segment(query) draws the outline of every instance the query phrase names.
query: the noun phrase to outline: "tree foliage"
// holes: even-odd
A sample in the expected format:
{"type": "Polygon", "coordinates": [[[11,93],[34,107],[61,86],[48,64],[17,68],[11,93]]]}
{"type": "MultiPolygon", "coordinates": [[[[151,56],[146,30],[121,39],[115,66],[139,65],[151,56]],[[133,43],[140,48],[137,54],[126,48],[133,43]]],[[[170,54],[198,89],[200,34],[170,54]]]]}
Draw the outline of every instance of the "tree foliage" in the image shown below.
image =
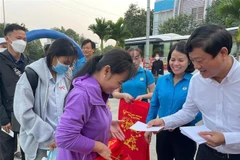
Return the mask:
{"type": "Polygon", "coordinates": [[[61,28],[57,28],[57,27],[52,28],[52,29],[60,32],[66,35],[71,38],[78,44],[81,46],[82,42],[86,39],[83,34],[81,35],[80,36],[77,32],[70,28],[69,29],[65,29],[62,25],[61,28]]]}
{"type": "MultiPolygon", "coordinates": [[[[129,9],[125,12],[124,17],[124,23],[132,35],[132,37],[141,37],[146,36],[146,17],[147,13],[145,9],[141,8],[139,8],[137,4],[130,4],[129,9]]],[[[152,35],[153,27],[153,9],[150,13],[150,35],[152,35]]]]}
{"type": "Polygon", "coordinates": [[[222,2],[221,3],[219,6],[219,12],[223,15],[225,15],[229,17],[235,22],[236,22],[239,27],[238,28],[238,33],[237,31],[235,35],[233,35],[235,43],[236,41],[237,47],[237,51],[236,56],[237,60],[239,59],[240,51],[240,1],[238,0],[228,0],[230,1],[218,0],[222,2]]]}
{"type": "Polygon", "coordinates": [[[159,32],[160,34],[169,33],[174,33],[182,35],[187,35],[191,34],[193,30],[199,26],[201,24],[199,24],[194,21],[193,20],[191,15],[181,14],[175,17],[170,18],[165,22],[159,26],[159,32]]]}
{"type": "Polygon", "coordinates": [[[97,24],[93,24],[89,25],[88,29],[92,31],[93,33],[97,34],[101,41],[101,42],[100,46],[102,52],[103,50],[103,41],[106,40],[106,36],[108,35],[108,31],[109,33],[107,26],[108,28],[108,24],[106,20],[104,19],[106,18],[97,18],[95,19],[96,23],[97,24]]]}
{"type": "Polygon", "coordinates": [[[125,44],[125,41],[124,41],[126,38],[130,38],[131,36],[131,34],[127,29],[126,25],[124,24],[124,20],[121,16],[121,19],[120,17],[116,23],[115,23],[111,21],[108,21],[108,25],[109,31],[108,36],[107,34],[106,39],[112,39],[116,41],[116,43],[115,47],[121,47],[123,48],[125,44]]]}
{"type": "Polygon", "coordinates": [[[206,13],[205,24],[215,24],[224,27],[229,28],[227,27],[232,27],[237,25],[237,21],[231,16],[229,14],[225,14],[225,11],[221,11],[221,9],[224,5],[225,1],[226,2],[228,1],[219,0],[215,0],[212,5],[205,10],[207,11],[206,13]]]}

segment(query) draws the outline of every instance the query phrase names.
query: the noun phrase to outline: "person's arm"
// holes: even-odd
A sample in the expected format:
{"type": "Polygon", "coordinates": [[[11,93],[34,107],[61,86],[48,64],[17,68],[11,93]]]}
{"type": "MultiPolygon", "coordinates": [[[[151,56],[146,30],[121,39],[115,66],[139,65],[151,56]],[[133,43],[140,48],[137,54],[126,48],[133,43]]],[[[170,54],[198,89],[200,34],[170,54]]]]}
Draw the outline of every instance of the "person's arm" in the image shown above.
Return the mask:
{"type": "Polygon", "coordinates": [[[234,144],[238,144],[236,143],[240,144],[240,132],[223,132],[223,133],[225,140],[225,145],[234,144]]]}
{"type": "Polygon", "coordinates": [[[154,73],[154,61],[152,64],[151,71],[153,75],[154,73]]]}
{"type": "Polygon", "coordinates": [[[159,88],[160,84],[158,83],[156,87],[152,96],[152,98],[150,104],[150,108],[148,112],[148,115],[146,121],[147,123],[151,120],[156,118],[157,116],[160,105],[158,97],[159,88]]]}
{"type": "Polygon", "coordinates": [[[89,103],[89,101],[90,101],[86,95],[87,95],[84,91],[82,91],[77,92],[70,92],[67,98],[66,104],[65,106],[65,110],[62,116],[56,132],[56,142],[58,147],[66,149],[72,151],[81,153],[86,155],[90,153],[95,151],[97,152],[101,150],[103,149],[97,147],[103,147],[103,145],[97,145],[100,143],[81,134],[81,131],[85,124],[87,122],[91,112],[91,107],[89,103]]]}
{"type": "Polygon", "coordinates": [[[159,74],[164,75],[164,65],[162,59],[161,62],[161,73],[159,74]]]}
{"type": "Polygon", "coordinates": [[[37,115],[34,111],[34,105],[35,97],[34,97],[32,89],[28,80],[25,73],[20,77],[20,78],[16,86],[14,98],[14,103],[13,105],[14,109],[14,113],[17,119],[21,126],[26,132],[29,135],[33,135],[36,140],[40,143],[44,143],[47,145],[46,146],[54,141],[54,131],[52,127],[46,122],[43,121],[42,118],[37,115]]]}
{"type": "Polygon", "coordinates": [[[129,103],[134,99],[130,94],[126,93],[122,93],[120,92],[120,88],[119,88],[115,90],[112,94],[114,98],[121,99],[123,98],[127,103],[129,103]]]}
{"type": "Polygon", "coordinates": [[[1,92],[2,94],[1,90],[2,92],[2,88],[0,85],[0,118],[1,126],[5,131],[9,132],[10,128],[11,130],[11,126],[10,119],[8,117],[5,106],[3,105],[2,100],[2,96],[1,92]]]}
{"type": "Polygon", "coordinates": [[[176,113],[172,115],[165,117],[162,118],[165,124],[164,130],[165,129],[172,129],[176,128],[185,124],[187,124],[193,120],[196,116],[199,111],[198,107],[195,104],[192,97],[192,78],[189,85],[189,88],[186,100],[184,104],[183,105],[182,109],[180,110],[176,113]]]}

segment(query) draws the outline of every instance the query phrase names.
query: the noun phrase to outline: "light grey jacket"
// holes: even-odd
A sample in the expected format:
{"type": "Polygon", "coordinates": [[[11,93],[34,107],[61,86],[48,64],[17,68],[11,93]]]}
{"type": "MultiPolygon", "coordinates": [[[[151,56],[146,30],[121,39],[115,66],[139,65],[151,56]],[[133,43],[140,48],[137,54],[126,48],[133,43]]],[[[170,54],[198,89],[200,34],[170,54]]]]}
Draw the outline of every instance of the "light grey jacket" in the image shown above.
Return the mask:
{"type": "MultiPolygon", "coordinates": [[[[20,130],[19,141],[20,145],[30,160],[35,159],[37,151],[40,143],[48,145],[55,140],[54,135],[54,130],[46,121],[46,110],[49,94],[48,96],[49,78],[50,80],[49,74],[49,70],[46,63],[46,58],[43,58],[27,66],[33,69],[39,76],[38,81],[38,85],[36,89],[35,96],[34,98],[32,89],[28,80],[25,73],[21,76],[16,86],[14,98],[14,113],[21,126],[20,130]]],[[[72,76],[71,69],[65,75],[64,79],[66,84],[67,90],[69,90],[72,76]]],[[[64,99],[63,102],[64,104],[64,99]]]]}

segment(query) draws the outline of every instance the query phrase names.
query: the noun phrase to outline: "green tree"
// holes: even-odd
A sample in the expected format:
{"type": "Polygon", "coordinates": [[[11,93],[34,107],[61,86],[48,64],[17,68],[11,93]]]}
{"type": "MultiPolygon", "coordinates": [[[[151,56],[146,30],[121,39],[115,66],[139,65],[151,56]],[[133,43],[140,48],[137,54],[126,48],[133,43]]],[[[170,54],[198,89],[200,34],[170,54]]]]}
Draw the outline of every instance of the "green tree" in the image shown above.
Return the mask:
{"type": "Polygon", "coordinates": [[[219,7],[219,11],[222,15],[226,15],[233,19],[235,21],[236,21],[239,27],[238,32],[233,36],[234,38],[235,43],[236,41],[237,47],[237,51],[236,56],[238,61],[239,57],[240,47],[240,1],[238,0],[231,0],[225,1],[221,0],[222,3],[221,4],[219,7]]]}
{"type": "Polygon", "coordinates": [[[77,32],[70,28],[69,29],[65,29],[62,25],[61,28],[57,28],[57,27],[52,28],[52,29],[60,32],[68,36],[74,40],[77,44],[81,45],[82,43],[82,41],[86,39],[83,35],[82,33],[81,37],[77,32]]]}
{"type": "Polygon", "coordinates": [[[116,43],[115,47],[121,47],[123,48],[125,44],[125,41],[123,41],[127,38],[130,38],[131,37],[131,33],[127,30],[125,23],[124,25],[124,20],[122,17],[118,19],[116,23],[112,22],[113,21],[108,21],[109,27],[109,31],[108,35],[109,34],[106,39],[112,39],[116,41],[116,43]]]}
{"type": "Polygon", "coordinates": [[[219,25],[223,27],[227,27],[225,28],[236,26],[237,22],[237,21],[232,18],[232,17],[227,14],[223,14],[220,10],[220,8],[221,8],[223,4],[224,6],[224,1],[222,0],[218,0],[214,1],[212,5],[205,10],[207,11],[206,13],[205,24],[214,24],[219,25]]]}
{"type": "Polygon", "coordinates": [[[4,24],[2,23],[0,23],[0,37],[4,37],[4,24]]]}
{"type": "Polygon", "coordinates": [[[103,53],[105,53],[115,48],[113,45],[109,45],[105,47],[103,51],[103,53]]]}
{"type": "Polygon", "coordinates": [[[105,41],[107,40],[106,37],[108,34],[109,33],[108,28],[108,24],[105,19],[106,18],[97,18],[95,19],[96,23],[97,24],[93,24],[89,25],[88,29],[92,31],[93,33],[97,34],[101,41],[100,47],[101,51],[102,53],[103,51],[103,43],[104,39],[105,41]]]}
{"type": "Polygon", "coordinates": [[[45,54],[41,43],[40,40],[36,40],[32,41],[28,43],[27,44],[27,45],[26,49],[24,53],[29,56],[32,60],[37,60],[45,56],[45,54]]]}
{"type": "MultiPolygon", "coordinates": [[[[145,9],[139,8],[137,4],[130,4],[129,9],[125,12],[124,17],[124,23],[132,35],[132,37],[141,37],[146,36],[146,14],[147,14],[145,9]]],[[[150,35],[152,35],[153,25],[153,9],[150,13],[150,35]]]]}
{"type": "Polygon", "coordinates": [[[193,20],[191,15],[181,14],[175,17],[170,18],[165,22],[159,26],[159,32],[160,34],[169,33],[174,33],[182,35],[187,35],[191,34],[193,30],[199,26],[199,24],[194,21],[193,20]]]}

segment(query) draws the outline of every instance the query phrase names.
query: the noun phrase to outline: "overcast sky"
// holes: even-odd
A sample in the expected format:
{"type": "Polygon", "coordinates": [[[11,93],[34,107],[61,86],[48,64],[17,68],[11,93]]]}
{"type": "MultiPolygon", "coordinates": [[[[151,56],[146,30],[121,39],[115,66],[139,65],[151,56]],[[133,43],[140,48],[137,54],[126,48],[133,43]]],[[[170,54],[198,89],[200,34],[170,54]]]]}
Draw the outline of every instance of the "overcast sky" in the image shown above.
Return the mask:
{"type": "MultiPolygon", "coordinates": [[[[131,3],[137,4],[142,8],[146,9],[147,5],[147,0],[4,0],[5,3],[5,14],[6,22],[9,23],[17,22],[18,23],[24,23],[28,29],[49,29],[54,27],[58,27],[71,28],[80,34],[82,34],[87,38],[89,38],[98,43],[100,43],[99,37],[87,29],[90,24],[95,24],[95,18],[99,18],[103,17],[107,20],[111,20],[116,22],[119,17],[123,17],[128,8],[131,3]]],[[[0,22],[3,22],[2,2],[3,0],[0,0],[0,22]]],[[[153,9],[154,4],[155,0],[151,0],[150,8],[153,9]]],[[[111,44],[115,44],[114,41],[109,40],[105,45],[111,44]]]]}

